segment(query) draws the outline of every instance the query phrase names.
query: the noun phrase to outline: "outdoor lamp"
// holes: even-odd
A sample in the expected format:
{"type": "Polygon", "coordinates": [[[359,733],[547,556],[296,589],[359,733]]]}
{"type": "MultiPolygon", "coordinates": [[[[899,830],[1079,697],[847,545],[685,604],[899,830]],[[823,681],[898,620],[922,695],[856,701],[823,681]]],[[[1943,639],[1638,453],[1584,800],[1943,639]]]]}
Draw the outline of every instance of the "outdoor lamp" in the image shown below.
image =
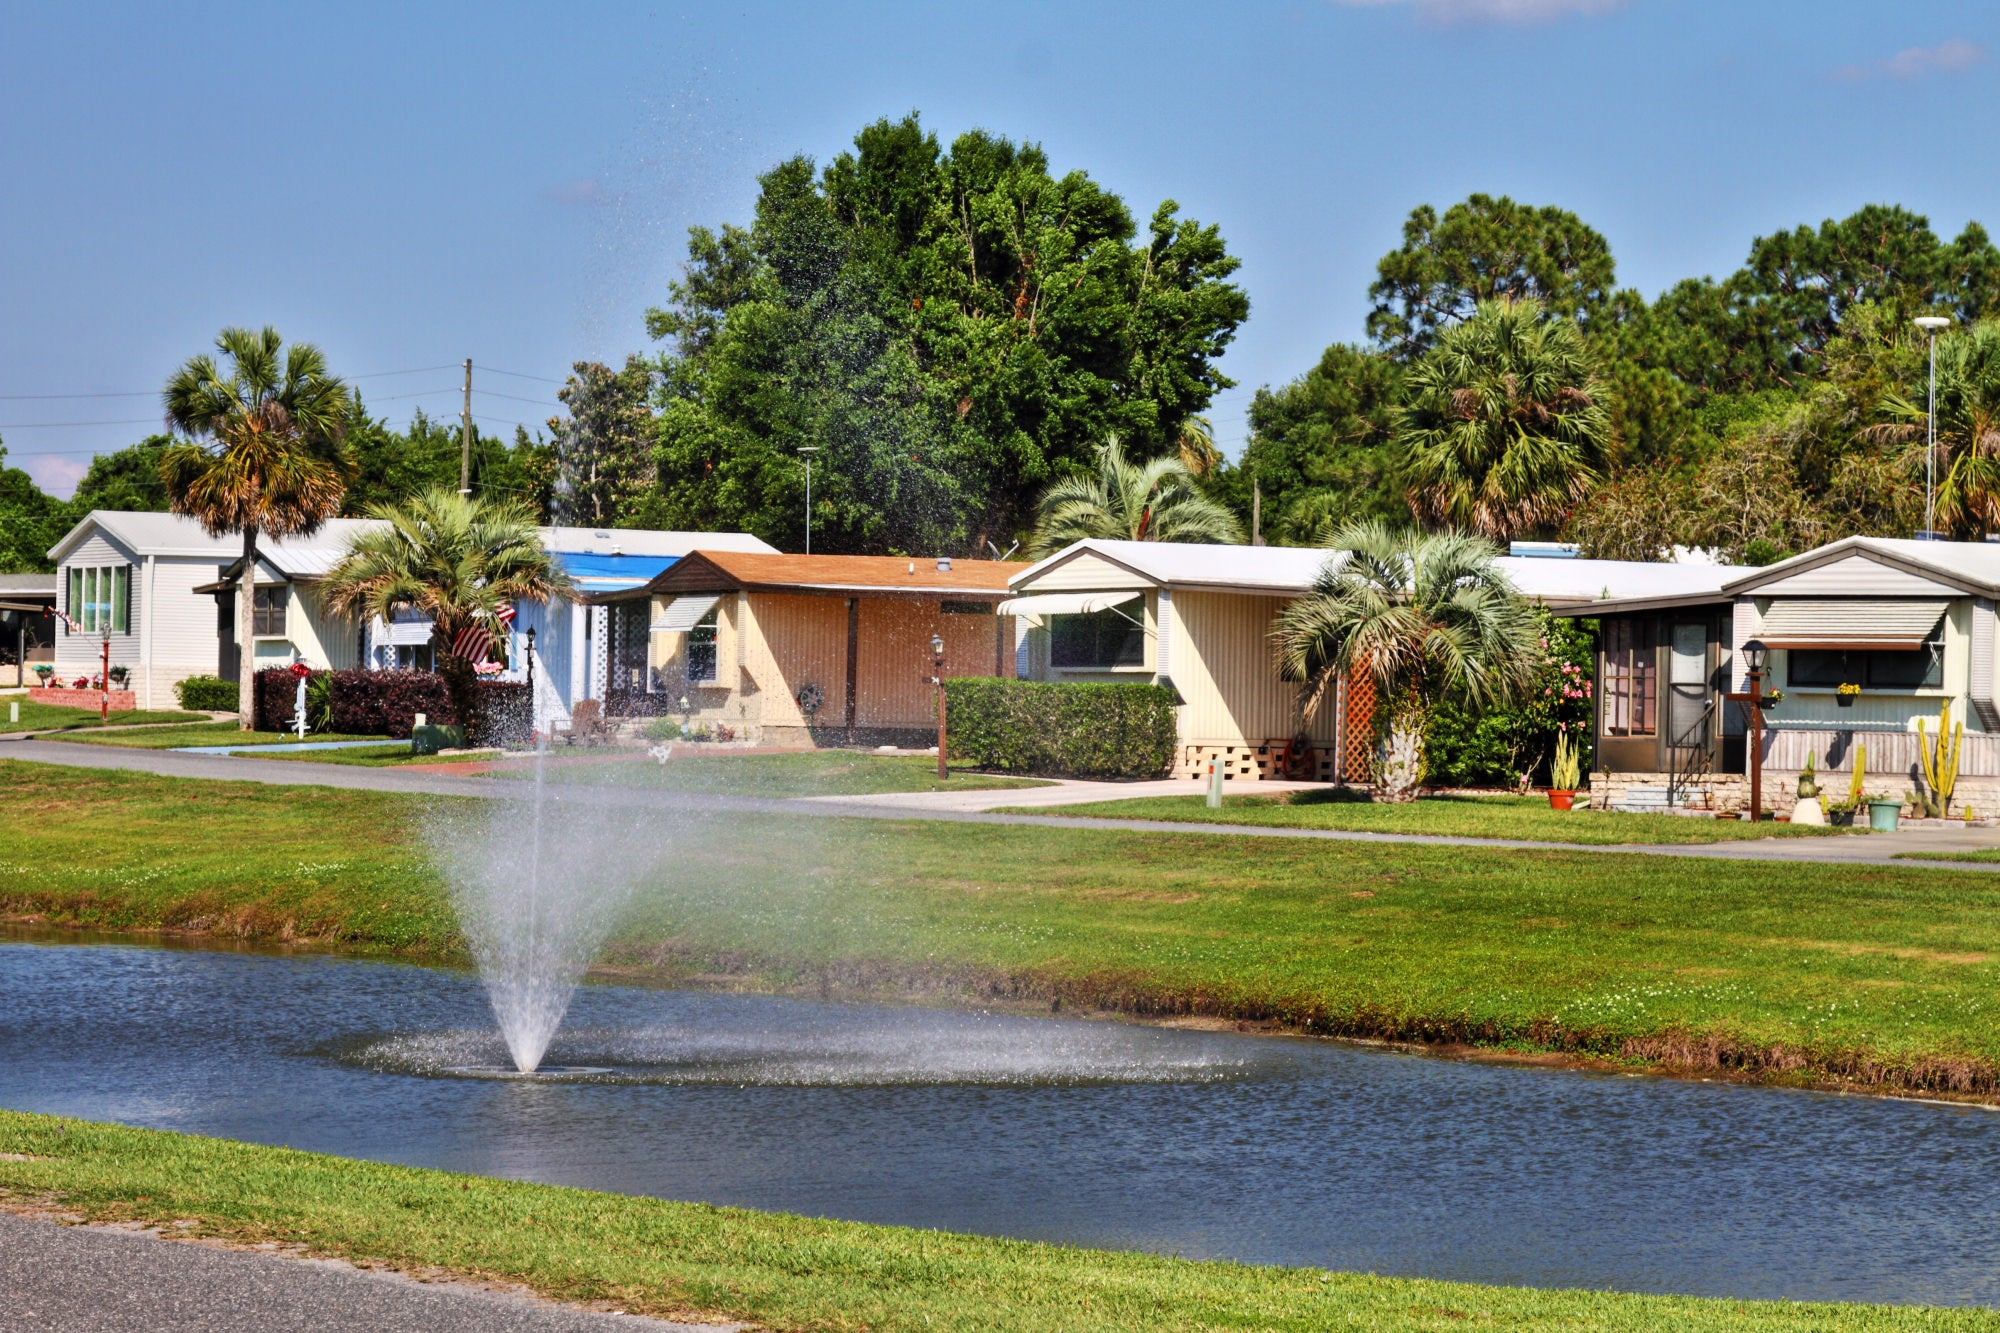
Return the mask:
{"type": "Polygon", "coordinates": [[[1758,640],[1752,640],[1743,645],[1743,652],[1748,670],[1753,673],[1761,674],[1766,663],[1768,650],[1765,644],[1758,640]]]}
{"type": "Polygon", "coordinates": [[[945,645],[940,635],[934,634],[931,639],[931,646],[934,657],[941,658],[943,654],[945,645]]]}

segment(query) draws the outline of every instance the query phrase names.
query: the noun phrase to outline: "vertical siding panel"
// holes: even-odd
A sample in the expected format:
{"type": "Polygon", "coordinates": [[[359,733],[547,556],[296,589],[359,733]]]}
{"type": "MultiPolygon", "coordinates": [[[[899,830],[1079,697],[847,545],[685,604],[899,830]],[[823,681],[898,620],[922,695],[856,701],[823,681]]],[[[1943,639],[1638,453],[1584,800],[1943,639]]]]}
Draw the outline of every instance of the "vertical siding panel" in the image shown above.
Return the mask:
{"type": "MultiPolygon", "coordinates": [[[[1298,688],[1280,678],[1269,642],[1270,629],[1288,599],[1213,593],[1177,592],[1172,600],[1180,633],[1175,640],[1174,681],[1189,702],[1183,712],[1182,743],[1220,745],[1256,745],[1270,739],[1289,738],[1299,731],[1298,688]]],[[[1334,716],[1330,708],[1323,705],[1307,730],[1313,739],[1330,742],[1334,737],[1334,716]]]]}

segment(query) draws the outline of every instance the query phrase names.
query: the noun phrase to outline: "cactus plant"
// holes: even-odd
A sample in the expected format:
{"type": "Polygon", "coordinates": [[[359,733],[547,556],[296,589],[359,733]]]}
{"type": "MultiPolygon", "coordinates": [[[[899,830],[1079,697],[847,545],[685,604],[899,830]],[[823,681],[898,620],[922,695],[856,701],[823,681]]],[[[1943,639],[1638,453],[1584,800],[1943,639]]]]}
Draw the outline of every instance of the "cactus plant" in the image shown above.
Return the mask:
{"type": "Polygon", "coordinates": [[[1557,737],[1555,751],[1551,765],[1551,787],[1555,790],[1573,791],[1579,789],[1581,782],[1580,758],[1577,746],[1571,741],[1567,731],[1560,731],[1557,737]]]}
{"type": "Polygon", "coordinates": [[[1866,744],[1859,744],[1857,750],[1849,797],[1849,806],[1858,809],[1864,799],[1863,786],[1865,777],[1867,758],[1866,744]]]}
{"type": "Polygon", "coordinates": [[[1918,718],[1916,726],[1919,739],[1919,754],[1928,797],[1927,804],[1935,809],[1935,817],[1948,817],[1949,806],[1959,772],[1963,723],[1953,724],[1951,720],[1951,702],[1948,698],[1942,706],[1936,737],[1930,737],[1926,732],[1924,719],[1918,718]]]}
{"type": "Polygon", "coordinates": [[[1806,761],[1797,781],[1797,796],[1801,801],[1812,799],[1820,795],[1820,789],[1816,780],[1816,752],[1809,752],[1806,761]]]}

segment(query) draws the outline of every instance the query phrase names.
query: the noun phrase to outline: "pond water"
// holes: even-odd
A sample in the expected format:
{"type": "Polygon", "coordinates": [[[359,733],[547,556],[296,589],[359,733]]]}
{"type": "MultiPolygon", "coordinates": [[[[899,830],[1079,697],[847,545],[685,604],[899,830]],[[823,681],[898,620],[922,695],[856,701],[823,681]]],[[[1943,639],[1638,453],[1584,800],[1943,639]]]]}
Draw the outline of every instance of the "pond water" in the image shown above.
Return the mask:
{"type": "Polygon", "coordinates": [[[0,943],[0,1105],[500,1176],[816,1215],[1209,1257],[1506,1283],[1739,1296],[1964,1304],[2000,1304],[2000,1116],[1933,1105],[1443,1061],[1304,1040],[1191,1033],[1118,1024],[595,986],[582,988],[549,1062],[615,1072],[535,1082],[453,1075],[457,1066],[505,1063],[481,987],[469,973],[329,958],[22,940],[0,943]]]}

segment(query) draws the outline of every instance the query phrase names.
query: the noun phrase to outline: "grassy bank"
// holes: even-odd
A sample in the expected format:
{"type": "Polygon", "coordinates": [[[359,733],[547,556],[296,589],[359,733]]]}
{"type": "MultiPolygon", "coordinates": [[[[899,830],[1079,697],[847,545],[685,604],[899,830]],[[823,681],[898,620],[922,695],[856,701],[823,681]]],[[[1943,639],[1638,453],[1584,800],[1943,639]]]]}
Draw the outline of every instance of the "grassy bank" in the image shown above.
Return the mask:
{"type": "Polygon", "coordinates": [[[1194,1261],[745,1211],[500,1181],[145,1130],[0,1111],[0,1194],[15,1204],[53,1205],[82,1219],[156,1224],[169,1234],[300,1247],[310,1253],[522,1283],[559,1300],[614,1302],[628,1311],[671,1317],[750,1320],[772,1329],[953,1333],[1110,1333],[1114,1330],[1310,1330],[1364,1328],[1386,1333],[1456,1327],[1578,1331],[1668,1330],[1725,1333],[1833,1333],[1914,1330],[1936,1333],[2000,1329],[2000,1316],[1990,1311],[1753,1302],[1512,1288],[1194,1261]]]}
{"type": "MultiPolygon", "coordinates": [[[[45,704],[22,698],[0,699],[0,732],[96,728],[102,725],[100,709],[45,704]],[[20,714],[19,723],[11,721],[9,707],[18,703],[20,714]]],[[[207,714],[172,710],[111,712],[109,725],[113,727],[170,723],[198,723],[207,721],[207,714]]]]}
{"type": "MultiPolygon", "coordinates": [[[[43,739],[127,748],[158,749],[224,745],[279,744],[297,741],[293,732],[245,731],[234,721],[211,722],[204,720],[193,724],[152,727],[143,730],[53,735],[43,739]]],[[[346,734],[328,733],[311,736],[311,740],[352,740],[373,738],[346,734]]],[[[175,715],[181,717],[202,715],[175,715]]]]}
{"type": "Polygon", "coordinates": [[[1207,808],[1204,795],[1137,798],[1063,806],[1061,814],[1095,817],[1543,841],[1598,845],[1702,844],[1754,838],[1846,835],[1849,830],[1678,816],[1585,810],[1555,811],[1542,795],[1439,795],[1404,804],[1375,803],[1340,789],[1321,789],[1271,797],[1227,795],[1221,808],[1207,808]]]}
{"type": "MultiPolygon", "coordinates": [[[[1245,839],[1138,831],[810,818],[687,817],[662,808],[608,824],[604,836],[640,856],[642,830],[672,839],[608,960],[670,979],[704,975],[711,983],[1012,999],[1151,1015],[1210,1015],[1337,1035],[1488,1046],[1762,1080],[2000,1096],[2000,1026],[1994,1023],[2000,952],[2000,878],[1938,869],[1770,864],[1591,853],[1245,839]]],[[[459,942],[444,893],[415,836],[420,800],[377,793],[181,780],[0,762],[0,781],[35,818],[0,825],[0,913],[80,926],[188,929],[455,958],[459,942]]]]}

